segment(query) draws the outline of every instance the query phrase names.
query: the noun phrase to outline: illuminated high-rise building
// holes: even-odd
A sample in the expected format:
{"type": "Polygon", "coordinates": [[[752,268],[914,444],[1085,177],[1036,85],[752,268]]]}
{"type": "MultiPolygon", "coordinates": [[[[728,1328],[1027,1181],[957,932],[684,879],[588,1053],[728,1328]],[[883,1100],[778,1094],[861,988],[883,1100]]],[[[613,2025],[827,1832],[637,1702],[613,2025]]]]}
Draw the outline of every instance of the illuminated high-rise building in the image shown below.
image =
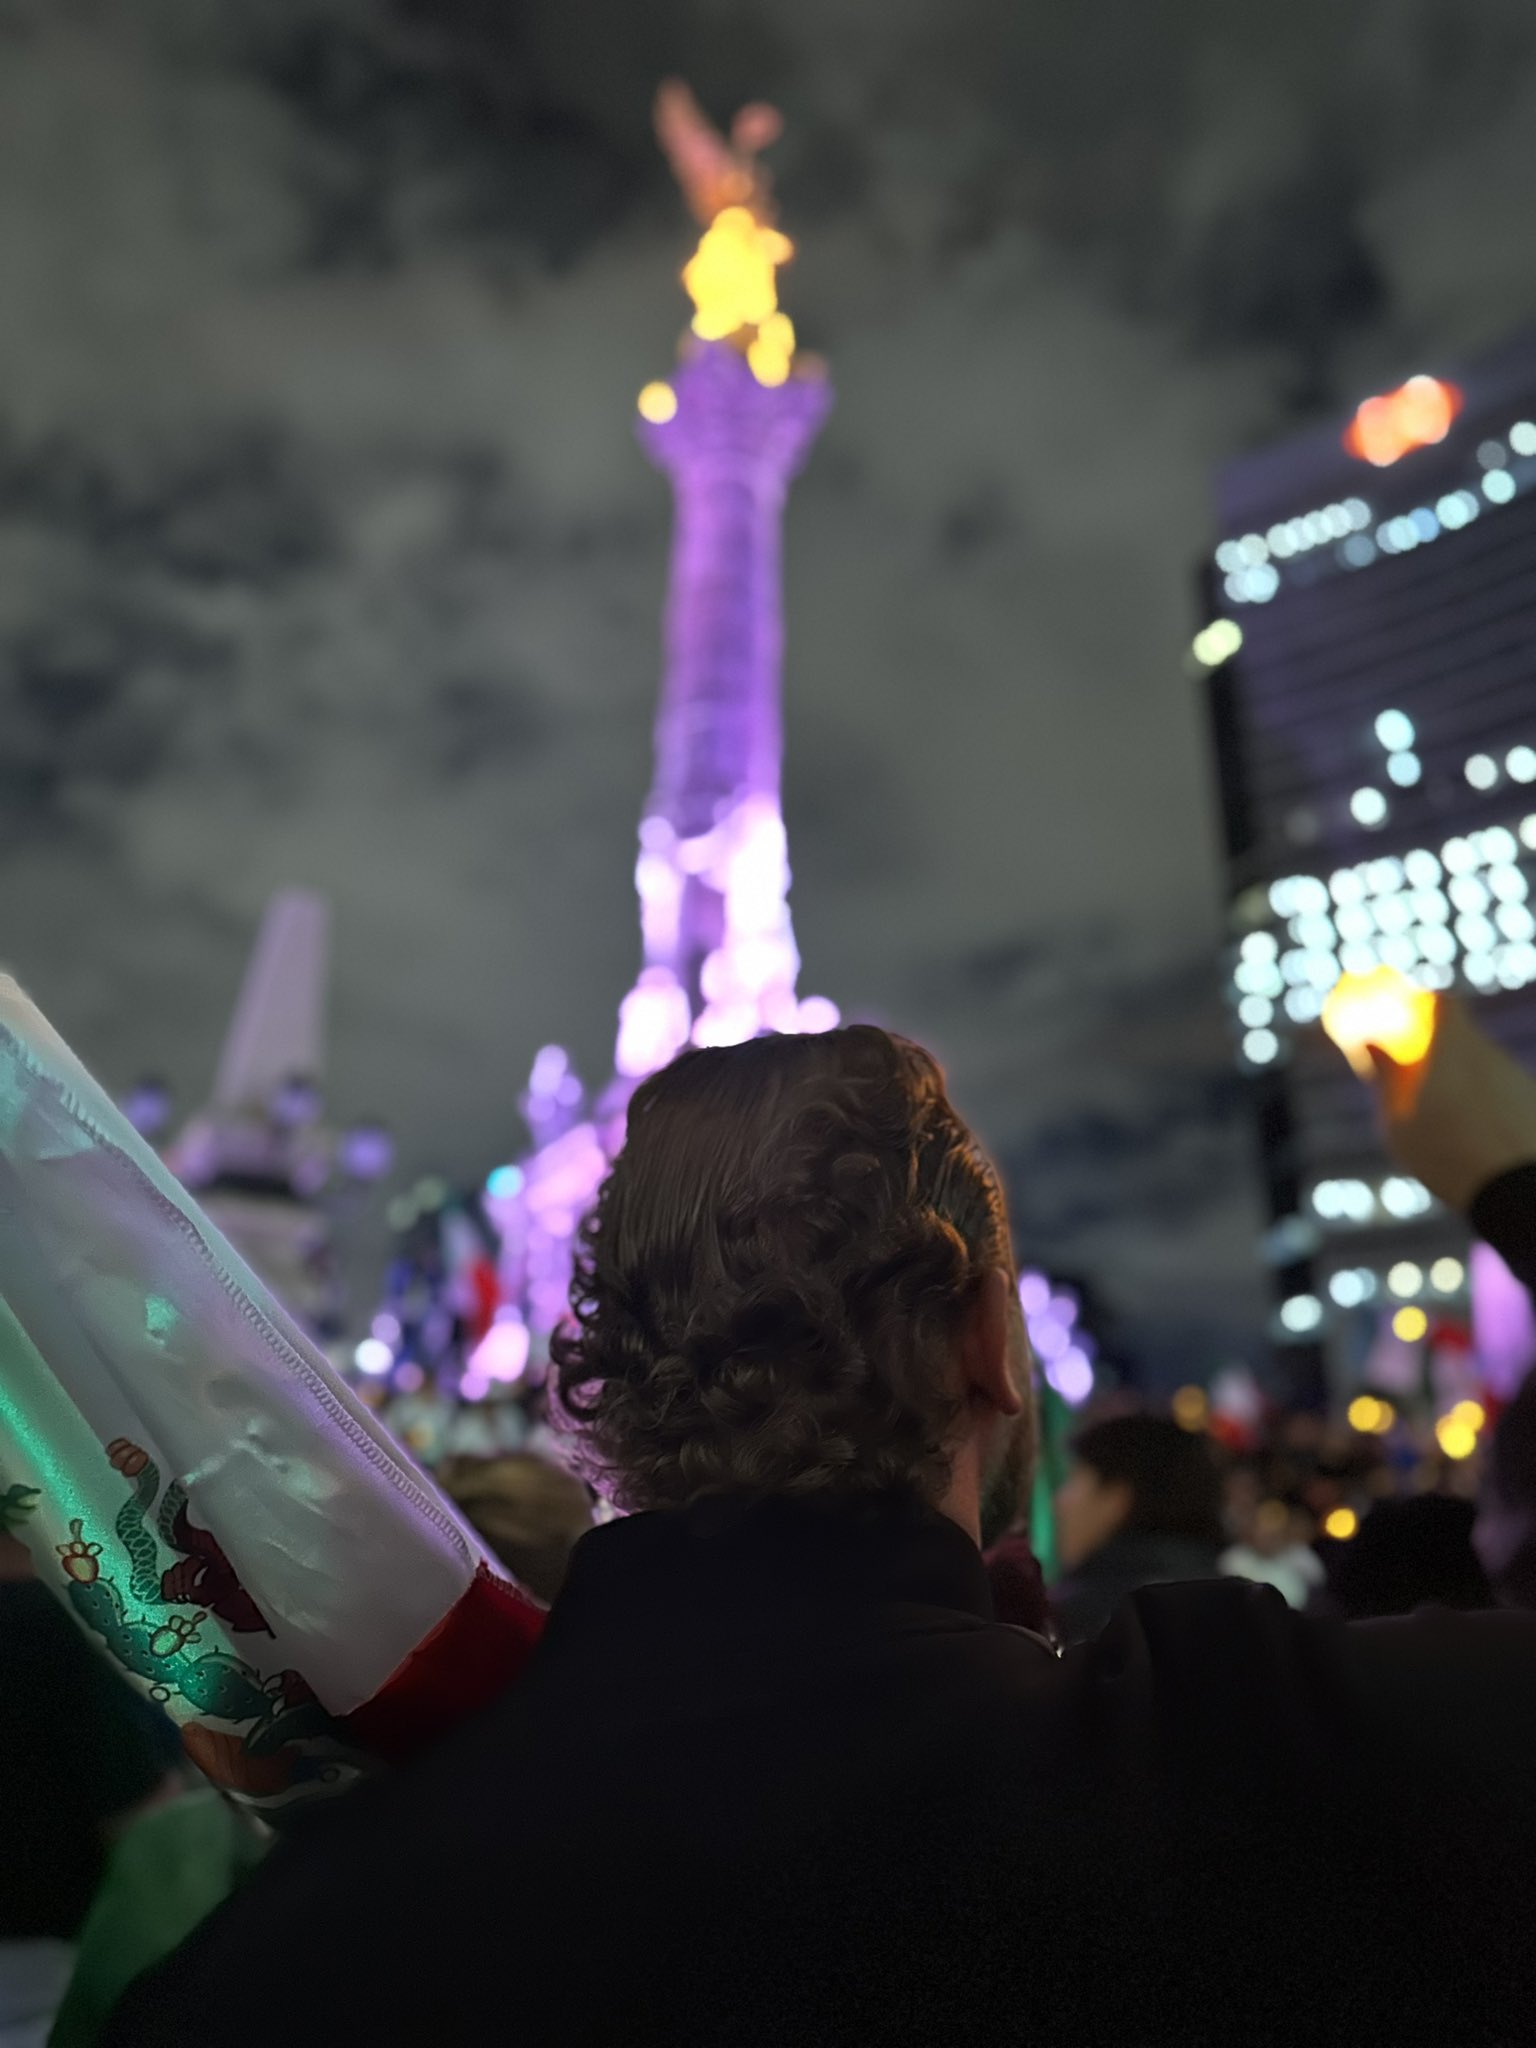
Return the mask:
{"type": "Polygon", "coordinates": [[[1475,996],[1489,1029],[1536,1065],[1536,922],[1529,900],[1536,877],[1536,341],[1526,340],[1467,367],[1414,377],[1327,426],[1231,464],[1218,481],[1222,539],[1203,578],[1204,623],[1193,652],[1207,674],[1227,860],[1230,995],[1241,1064],[1251,1080],[1272,1220],[1266,1246],[1276,1274],[1275,1336],[1291,1362],[1296,1391],[1317,1398],[1354,1382],[1416,1384],[1430,1352],[1453,1377],[1458,1352],[1483,1373],[1512,1371],[1485,1319],[1498,1279],[1476,1289],[1485,1320],[1469,1353],[1471,1256],[1466,1230],[1415,1182],[1384,1167],[1369,1095],[1317,1027],[1324,998],[1341,972],[1391,965],[1422,985],[1475,996]]]}

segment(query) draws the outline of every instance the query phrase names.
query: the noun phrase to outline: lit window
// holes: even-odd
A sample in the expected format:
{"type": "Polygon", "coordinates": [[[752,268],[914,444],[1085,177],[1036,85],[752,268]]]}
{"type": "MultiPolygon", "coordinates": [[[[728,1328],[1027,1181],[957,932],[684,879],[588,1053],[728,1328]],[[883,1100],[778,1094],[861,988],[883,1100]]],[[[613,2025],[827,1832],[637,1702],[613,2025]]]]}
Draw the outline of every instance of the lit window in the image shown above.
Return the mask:
{"type": "Polygon", "coordinates": [[[1415,738],[1415,730],[1411,719],[1399,709],[1389,709],[1379,714],[1375,721],[1374,730],[1379,743],[1390,752],[1403,750],[1412,746],[1415,738]]]}
{"type": "Polygon", "coordinates": [[[1380,1196],[1382,1207],[1395,1218],[1404,1219],[1425,1213],[1431,1207],[1432,1199],[1424,1185],[1415,1179],[1404,1176],[1390,1176],[1381,1183],[1380,1196]]]}
{"type": "Polygon", "coordinates": [[[1388,933],[1399,933],[1405,931],[1413,921],[1413,912],[1410,899],[1401,891],[1379,897],[1373,904],[1374,918],[1379,929],[1388,933]]]}
{"type": "Polygon", "coordinates": [[[1314,1330],[1321,1324],[1323,1312],[1322,1305],[1314,1295],[1303,1294],[1288,1298],[1281,1304],[1280,1319],[1283,1327],[1293,1334],[1305,1334],[1314,1330]]]}
{"type": "Polygon", "coordinates": [[[1291,920],[1292,935],[1303,949],[1320,950],[1332,949],[1335,937],[1333,922],[1327,915],[1308,914],[1291,920]]]}
{"type": "Polygon", "coordinates": [[[1518,858],[1518,848],[1515,836],[1502,826],[1485,829],[1481,834],[1474,835],[1475,844],[1480,858],[1489,865],[1513,862],[1518,858]]]}
{"type": "Polygon", "coordinates": [[[1378,828],[1385,822],[1388,810],[1386,798],[1380,791],[1372,788],[1363,788],[1355,791],[1350,800],[1350,811],[1357,822],[1368,829],[1378,828]]]}
{"type": "Polygon", "coordinates": [[[1520,869],[1512,865],[1499,865],[1491,868],[1487,878],[1487,886],[1493,897],[1504,902],[1523,902],[1528,894],[1528,884],[1520,869]]]}
{"type": "Polygon", "coordinates": [[[1454,838],[1447,841],[1442,848],[1441,856],[1446,872],[1454,874],[1470,872],[1480,864],[1480,855],[1477,849],[1465,838],[1454,838]]]}

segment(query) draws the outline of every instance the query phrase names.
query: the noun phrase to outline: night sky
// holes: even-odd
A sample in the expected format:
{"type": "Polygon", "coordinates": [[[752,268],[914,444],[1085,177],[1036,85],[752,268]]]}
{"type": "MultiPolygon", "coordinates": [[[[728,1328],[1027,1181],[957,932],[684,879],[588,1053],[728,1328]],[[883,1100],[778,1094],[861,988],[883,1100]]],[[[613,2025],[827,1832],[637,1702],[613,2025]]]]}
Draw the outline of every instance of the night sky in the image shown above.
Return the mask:
{"type": "Polygon", "coordinates": [[[386,1113],[407,1167],[476,1176],[521,1144],[515,1097],[539,1044],[563,1039],[592,1079],[609,1073],[615,1008],[637,964],[632,833],[647,779],[670,505],[632,440],[634,391],[668,367],[687,309],[675,277],[693,234],[649,133],[655,83],[680,71],[717,118],[766,95],[789,120],[773,164],[797,258],[782,287],[804,343],[829,357],[839,404],[789,507],[786,797],[804,986],[930,1041],[1007,1169],[1025,1243],[1099,1284],[1125,1343],[1165,1375],[1203,1370],[1253,1341],[1262,1313],[1251,1158],[1216,992],[1220,892],[1201,700],[1184,665],[1214,464],[1536,318],[1536,13],[1527,0],[1298,0],[1270,10],[1191,0],[785,0],[263,0],[219,9],[166,0],[0,0],[0,953],[111,1086],[162,1071],[190,1109],[204,1089],[264,898],[290,881],[327,892],[337,921],[329,1096],[339,1114],[386,1113]]]}

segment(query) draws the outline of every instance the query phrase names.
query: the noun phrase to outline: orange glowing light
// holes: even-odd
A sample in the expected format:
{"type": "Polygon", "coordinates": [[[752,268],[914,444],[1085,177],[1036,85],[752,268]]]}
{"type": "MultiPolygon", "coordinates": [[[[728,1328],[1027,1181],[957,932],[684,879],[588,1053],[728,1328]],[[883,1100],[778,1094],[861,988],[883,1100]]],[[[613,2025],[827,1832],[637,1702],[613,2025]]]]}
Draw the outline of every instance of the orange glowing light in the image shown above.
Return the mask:
{"type": "Polygon", "coordinates": [[[1393,968],[1381,966],[1364,975],[1343,974],[1323,1006],[1322,1025],[1362,1078],[1371,1079],[1374,1073],[1367,1047],[1377,1046],[1403,1067],[1417,1066],[1427,1056],[1434,1037],[1436,1010],[1434,994],[1415,986],[1393,968]]]}
{"type": "Polygon", "coordinates": [[[1392,1321],[1393,1334],[1403,1343],[1417,1343],[1426,1336],[1428,1329],[1428,1317],[1422,1308],[1410,1305],[1399,1309],[1394,1315],[1392,1321]]]}
{"type": "Polygon", "coordinates": [[[1359,1524],[1358,1517],[1353,1509],[1341,1506],[1332,1510],[1324,1520],[1324,1531],[1330,1537],[1339,1541],[1348,1541],[1356,1535],[1359,1524]]]}
{"type": "Polygon", "coordinates": [[[1388,467],[1415,449],[1443,441],[1464,401],[1458,388],[1428,375],[1414,377],[1392,392],[1367,399],[1358,408],[1343,438],[1347,452],[1378,467],[1388,467]]]}

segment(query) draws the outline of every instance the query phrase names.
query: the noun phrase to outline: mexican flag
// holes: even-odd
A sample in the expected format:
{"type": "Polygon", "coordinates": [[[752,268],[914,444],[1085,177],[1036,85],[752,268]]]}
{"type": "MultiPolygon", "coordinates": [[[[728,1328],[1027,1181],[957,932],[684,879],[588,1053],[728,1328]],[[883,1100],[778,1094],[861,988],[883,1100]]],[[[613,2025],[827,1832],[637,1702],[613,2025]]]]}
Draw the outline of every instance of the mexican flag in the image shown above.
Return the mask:
{"type": "Polygon", "coordinates": [[[348,1783],[373,1760],[406,1754],[485,1702],[518,1674],[542,1627],[542,1611],[491,1570],[478,1540],[363,1408],[9,977],[0,975],[0,1517],[30,1549],[36,1570],[105,1653],[179,1725],[185,1750],[212,1778],[269,1815],[314,1791],[348,1783]]]}

